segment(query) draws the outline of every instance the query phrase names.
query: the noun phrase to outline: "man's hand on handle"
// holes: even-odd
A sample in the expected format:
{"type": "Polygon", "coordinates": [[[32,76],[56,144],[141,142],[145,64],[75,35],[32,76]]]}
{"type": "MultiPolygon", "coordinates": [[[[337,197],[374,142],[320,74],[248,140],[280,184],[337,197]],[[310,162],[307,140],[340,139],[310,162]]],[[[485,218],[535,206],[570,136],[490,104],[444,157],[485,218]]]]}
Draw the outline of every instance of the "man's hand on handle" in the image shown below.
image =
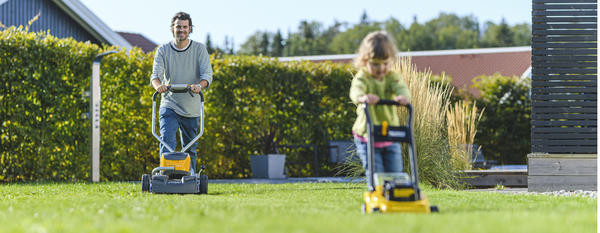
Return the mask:
{"type": "Polygon", "coordinates": [[[162,84],[160,80],[156,78],[152,80],[152,85],[155,90],[160,93],[163,93],[167,91],[168,89],[168,87],[166,85],[162,84]]]}
{"type": "Polygon", "coordinates": [[[206,88],[208,86],[208,82],[206,80],[202,80],[199,84],[191,85],[190,89],[193,93],[198,94],[201,90],[206,88]]]}

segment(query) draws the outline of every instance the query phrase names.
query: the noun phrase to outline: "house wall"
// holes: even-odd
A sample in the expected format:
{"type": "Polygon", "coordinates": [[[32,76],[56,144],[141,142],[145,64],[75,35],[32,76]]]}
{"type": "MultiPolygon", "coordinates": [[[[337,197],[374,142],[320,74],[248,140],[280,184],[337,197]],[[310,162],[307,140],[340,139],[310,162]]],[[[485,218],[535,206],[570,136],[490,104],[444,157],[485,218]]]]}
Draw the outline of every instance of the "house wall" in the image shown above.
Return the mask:
{"type": "Polygon", "coordinates": [[[28,21],[34,18],[39,12],[41,16],[34,22],[33,22],[29,30],[31,32],[45,31],[50,30],[51,35],[61,38],[73,37],[76,41],[89,41],[96,44],[102,44],[56,5],[56,4],[50,0],[9,0],[1,5],[0,6],[0,22],[6,26],[11,26],[28,25],[28,21]]]}

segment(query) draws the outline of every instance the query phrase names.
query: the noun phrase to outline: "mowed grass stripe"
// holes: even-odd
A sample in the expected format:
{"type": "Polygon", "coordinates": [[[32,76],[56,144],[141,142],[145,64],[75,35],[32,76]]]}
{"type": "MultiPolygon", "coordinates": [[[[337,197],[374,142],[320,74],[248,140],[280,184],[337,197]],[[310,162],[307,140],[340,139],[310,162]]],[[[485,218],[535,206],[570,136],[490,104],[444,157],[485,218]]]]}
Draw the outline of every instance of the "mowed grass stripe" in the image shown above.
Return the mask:
{"type": "Polygon", "coordinates": [[[596,232],[597,199],[582,197],[558,197],[543,195],[503,194],[505,193],[438,190],[424,187],[424,191],[429,197],[432,204],[440,207],[440,213],[427,215],[421,214],[388,214],[362,215],[359,208],[365,188],[365,184],[345,183],[244,184],[209,184],[209,195],[168,195],[142,194],[138,183],[47,183],[33,184],[0,184],[0,232],[245,232],[464,232],[596,232]]]}

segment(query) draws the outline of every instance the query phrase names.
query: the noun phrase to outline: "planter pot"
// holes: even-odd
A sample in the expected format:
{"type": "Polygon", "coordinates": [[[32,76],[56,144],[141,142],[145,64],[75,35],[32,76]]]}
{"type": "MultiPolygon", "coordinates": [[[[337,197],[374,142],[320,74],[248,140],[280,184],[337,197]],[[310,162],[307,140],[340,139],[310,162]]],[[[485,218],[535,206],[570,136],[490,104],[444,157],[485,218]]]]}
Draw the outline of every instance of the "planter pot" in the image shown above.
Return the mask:
{"type": "Polygon", "coordinates": [[[269,154],[267,155],[258,155],[250,156],[251,169],[253,178],[279,179],[285,179],[284,170],[285,160],[286,154],[269,154]]]}

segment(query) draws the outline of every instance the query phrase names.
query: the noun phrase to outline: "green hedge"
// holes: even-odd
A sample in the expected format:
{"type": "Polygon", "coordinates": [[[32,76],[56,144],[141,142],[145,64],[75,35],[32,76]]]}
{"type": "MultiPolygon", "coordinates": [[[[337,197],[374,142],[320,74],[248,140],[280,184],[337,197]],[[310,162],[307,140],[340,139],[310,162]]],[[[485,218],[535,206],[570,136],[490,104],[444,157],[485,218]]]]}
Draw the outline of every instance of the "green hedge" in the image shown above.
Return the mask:
{"type": "Polygon", "coordinates": [[[480,76],[475,79],[473,86],[481,91],[481,95],[477,100],[477,104],[480,109],[486,107],[478,127],[478,131],[475,139],[475,143],[481,145],[485,157],[489,160],[496,160],[501,164],[526,164],[526,156],[531,150],[530,131],[531,111],[530,88],[530,79],[522,79],[518,77],[509,77],[496,74],[492,76],[480,76]]]}
{"type": "MultiPolygon", "coordinates": [[[[89,120],[81,117],[88,111],[89,99],[82,95],[89,87],[92,59],[101,52],[114,49],[120,52],[103,58],[101,70],[102,104],[101,133],[101,180],[137,180],[141,174],[150,172],[158,163],[158,142],[151,136],[151,96],[154,90],[148,84],[154,54],[145,54],[136,48],[128,52],[117,48],[100,48],[93,44],[77,42],[71,39],[58,39],[46,33],[30,33],[18,28],[11,27],[0,32],[0,121],[0,181],[60,180],[87,180],[89,176],[89,120]]],[[[350,130],[354,117],[354,108],[347,96],[351,75],[351,67],[343,64],[299,62],[282,63],[270,58],[232,56],[212,59],[215,81],[206,94],[205,134],[199,141],[199,163],[207,165],[210,178],[246,177],[250,175],[249,155],[262,154],[264,149],[261,137],[269,129],[276,133],[274,139],[280,144],[318,144],[322,159],[320,171],[332,172],[324,159],[327,149],[324,145],[331,139],[351,139],[350,130]]],[[[287,150],[289,162],[312,162],[312,151],[287,150]]],[[[302,163],[290,166],[290,175],[299,176],[310,175],[311,167],[302,163]]]]}

